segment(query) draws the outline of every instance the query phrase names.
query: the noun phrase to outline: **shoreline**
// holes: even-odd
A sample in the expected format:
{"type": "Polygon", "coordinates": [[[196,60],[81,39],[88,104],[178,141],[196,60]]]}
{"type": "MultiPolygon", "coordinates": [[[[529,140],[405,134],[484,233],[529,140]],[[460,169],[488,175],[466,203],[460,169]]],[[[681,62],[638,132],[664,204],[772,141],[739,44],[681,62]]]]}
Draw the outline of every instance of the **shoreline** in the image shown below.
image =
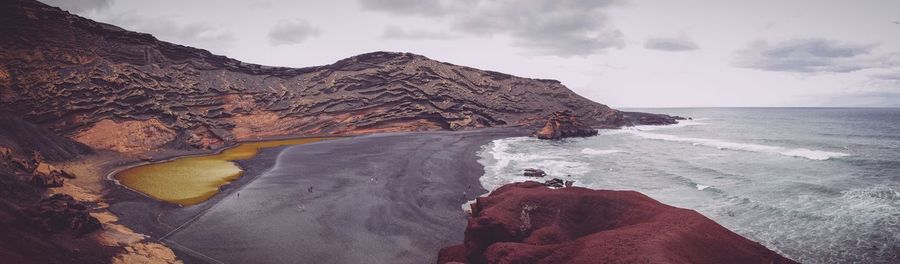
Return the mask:
{"type": "MultiPolygon", "coordinates": [[[[285,146],[261,150],[257,156],[249,160],[235,161],[244,171],[243,177],[222,187],[219,193],[201,204],[185,207],[181,207],[147,197],[111,180],[106,182],[110,185],[106,197],[112,212],[120,217],[120,223],[140,233],[148,235],[149,239],[171,246],[178,257],[188,263],[205,263],[210,261],[203,253],[197,252],[192,247],[167,239],[172,235],[184,232],[182,228],[189,227],[227,199],[276,168],[278,158],[289,148],[300,147],[306,148],[318,145],[344,145],[357,143],[361,140],[379,142],[384,139],[409,137],[414,138],[431,136],[436,138],[459,137],[469,145],[465,152],[468,163],[477,165],[479,170],[484,170],[477,161],[477,149],[491,140],[506,137],[527,135],[528,131],[518,128],[489,128],[476,130],[453,132],[407,132],[381,133],[343,138],[293,146],[285,146]],[[474,150],[470,145],[480,142],[474,150]]],[[[482,188],[479,179],[482,173],[475,175],[459,175],[468,178],[467,185],[474,187],[474,190],[458,190],[462,192],[470,192],[473,199],[488,191],[482,188]]],[[[465,225],[465,219],[460,205],[466,201],[461,201],[453,206],[459,215],[457,230],[440,235],[460,236],[458,241],[448,241],[448,244],[459,242],[465,225]]],[[[417,252],[420,256],[426,254],[435,258],[439,247],[435,245],[435,249],[429,252],[417,252]]],[[[126,165],[107,173],[107,177],[113,177],[114,171],[121,171],[126,165]]],[[[394,153],[397,157],[408,156],[409,153],[394,153]]],[[[448,180],[460,182],[461,188],[467,188],[457,178],[448,180]]],[[[183,156],[171,156],[167,159],[175,159],[183,156]]],[[[459,160],[449,160],[455,163],[464,162],[459,160]]],[[[192,153],[191,156],[204,154],[192,153]]],[[[248,197],[248,194],[244,194],[241,198],[248,197]]],[[[356,164],[350,161],[346,164],[356,164]]],[[[131,167],[140,165],[131,164],[131,167]]]]}

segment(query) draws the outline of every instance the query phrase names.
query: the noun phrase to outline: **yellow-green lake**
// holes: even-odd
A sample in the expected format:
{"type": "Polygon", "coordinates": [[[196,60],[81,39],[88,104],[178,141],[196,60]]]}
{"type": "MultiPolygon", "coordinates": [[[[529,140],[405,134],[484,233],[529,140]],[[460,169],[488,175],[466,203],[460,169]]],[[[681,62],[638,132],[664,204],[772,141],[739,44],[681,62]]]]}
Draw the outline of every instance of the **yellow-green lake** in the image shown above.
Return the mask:
{"type": "Polygon", "coordinates": [[[241,143],[216,154],[183,157],[163,162],[138,166],[121,171],[115,176],[119,183],[129,188],[147,195],[155,199],[185,206],[198,204],[209,199],[217,193],[220,187],[238,179],[244,171],[233,161],[246,160],[256,156],[261,149],[290,145],[296,145],[310,143],[325,140],[330,138],[300,138],[298,139],[290,139],[241,143]]]}

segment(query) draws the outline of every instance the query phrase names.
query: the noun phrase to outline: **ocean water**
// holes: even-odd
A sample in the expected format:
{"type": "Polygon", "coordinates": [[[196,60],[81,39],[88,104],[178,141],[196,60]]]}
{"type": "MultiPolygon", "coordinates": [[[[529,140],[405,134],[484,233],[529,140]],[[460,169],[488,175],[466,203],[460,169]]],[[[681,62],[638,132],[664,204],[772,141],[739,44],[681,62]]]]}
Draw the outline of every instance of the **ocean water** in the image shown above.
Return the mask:
{"type": "Polygon", "coordinates": [[[575,185],[599,189],[636,190],[667,204],[696,210],[726,227],[802,263],[900,263],[900,109],[770,108],[702,108],[698,109],[628,109],[639,111],[688,116],[695,119],[668,126],[643,126],[614,130],[601,130],[597,137],[545,141],[524,137],[497,140],[485,146],[479,154],[486,173],[481,179],[485,188],[491,190],[506,183],[531,179],[521,175],[524,168],[541,168],[552,177],[576,181],[575,185]]]}

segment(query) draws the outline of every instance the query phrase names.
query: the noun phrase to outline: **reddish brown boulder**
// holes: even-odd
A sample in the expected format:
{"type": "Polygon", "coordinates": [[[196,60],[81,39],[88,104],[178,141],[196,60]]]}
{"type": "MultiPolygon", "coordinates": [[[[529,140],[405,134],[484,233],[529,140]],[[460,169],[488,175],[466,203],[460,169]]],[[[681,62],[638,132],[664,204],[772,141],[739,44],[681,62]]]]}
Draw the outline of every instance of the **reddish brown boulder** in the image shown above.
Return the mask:
{"type": "Polygon", "coordinates": [[[486,197],[479,198],[472,206],[472,214],[466,231],[464,244],[445,248],[439,252],[438,263],[458,262],[471,263],[757,263],[796,263],[756,243],[736,234],[694,211],[665,205],[637,192],[594,190],[577,187],[551,189],[538,182],[526,182],[506,185],[496,190],[486,197]]]}
{"type": "Polygon", "coordinates": [[[81,202],[77,201],[71,196],[64,194],[56,194],[42,200],[37,204],[22,211],[26,223],[31,226],[44,232],[52,234],[70,231],[75,235],[81,235],[90,233],[101,228],[101,224],[99,220],[90,215],[88,206],[81,202]]]}
{"type": "Polygon", "coordinates": [[[595,129],[583,123],[570,111],[566,110],[552,113],[543,127],[533,133],[533,135],[540,139],[559,139],[569,137],[585,137],[597,135],[598,131],[595,129]]]}

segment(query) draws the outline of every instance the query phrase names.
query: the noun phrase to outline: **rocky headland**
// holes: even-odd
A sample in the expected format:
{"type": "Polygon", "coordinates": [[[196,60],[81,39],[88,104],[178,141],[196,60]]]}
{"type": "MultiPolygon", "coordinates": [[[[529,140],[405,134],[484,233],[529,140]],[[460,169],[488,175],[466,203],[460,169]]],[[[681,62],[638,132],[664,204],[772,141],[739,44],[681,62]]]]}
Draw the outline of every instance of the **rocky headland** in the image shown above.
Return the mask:
{"type": "Polygon", "coordinates": [[[637,192],[596,190],[577,187],[553,189],[536,182],[522,182],[503,186],[493,191],[489,196],[481,197],[473,204],[463,244],[442,249],[437,263],[686,263],[794,263],[761,245],[735,234],[695,211],[665,205],[637,192]]]}

